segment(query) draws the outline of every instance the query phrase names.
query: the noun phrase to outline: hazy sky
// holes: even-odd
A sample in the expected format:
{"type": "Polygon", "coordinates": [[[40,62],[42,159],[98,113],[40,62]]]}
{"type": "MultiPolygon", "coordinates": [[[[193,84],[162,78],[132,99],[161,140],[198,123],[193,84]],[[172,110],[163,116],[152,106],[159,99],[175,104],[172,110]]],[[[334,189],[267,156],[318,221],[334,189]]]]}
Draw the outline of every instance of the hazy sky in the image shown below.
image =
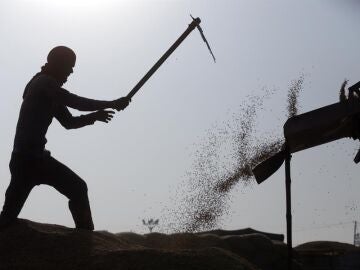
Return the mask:
{"type": "MultiPolygon", "coordinates": [[[[206,138],[212,127],[231,120],[231,115],[238,112],[240,103],[246,103],[249,94],[262,95],[262,89],[277,89],[276,93],[267,101],[258,118],[258,135],[274,132],[281,135],[285,116],[287,90],[291,81],[305,73],[304,89],[300,96],[300,113],[337,102],[339,88],[344,78],[350,79],[350,84],[360,80],[359,66],[360,54],[359,17],[360,3],[354,0],[342,1],[237,0],[229,1],[71,0],[14,0],[0,2],[0,80],[1,84],[0,183],[0,205],[10,179],[8,166],[23,88],[44,63],[49,50],[56,45],[67,45],[77,52],[77,62],[74,73],[64,87],[76,94],[97,99],[114,99],[127,94],[137,82],[186,28],[191,21],[189,13],[202,19],[202,26],[218,61],[215,65],[198,32],[192,33],[133,99],[128,109],[117,114],[113,121],[107,125],[100,123],[78,130],[64,130],[55,119],[49,129],[47,147],[55,157],[77,172],[88,184],[95,227],[115,232],[128,231],[145,232],[140,219],[149,217],[161,218],[161,210],[174,204],[172,194],[183,181],[195,157],[191,155],[206,138]]],[[[353,220],[359,220],[360,193],[359,167],[351,161],[359,146],[359,141],[344,140],[294,154],[292,159],[294,244],[321,239],[352,242],[353,220]]],[[[233,190],[229,216],[224,217],[222,229],[234,229],[247,227],[285,234],[285,212],[284,175],[283,168],[263,184],[245,188],[240,185],[233,190]]],[[[42,186],[33,190],[20,217],[42,222],[74,226],[65,198],[50,187],[42,186]]]]}

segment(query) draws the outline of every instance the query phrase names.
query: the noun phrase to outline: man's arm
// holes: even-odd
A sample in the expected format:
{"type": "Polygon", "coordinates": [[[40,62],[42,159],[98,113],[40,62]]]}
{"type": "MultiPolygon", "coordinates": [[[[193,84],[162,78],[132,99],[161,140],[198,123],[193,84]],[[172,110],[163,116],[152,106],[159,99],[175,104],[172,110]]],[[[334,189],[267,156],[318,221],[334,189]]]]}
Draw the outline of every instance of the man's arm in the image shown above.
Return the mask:
{"type": "Polygon", "coordinates": [[[100,110],[89,114],[78,116],[73,116],[70,112],[66,107],[67,106],[63,106],[59,105],[55,113],[55,117],[60,123],[63,126],[67,129],[73,129],[80,128],[85,126],[94,124],[96,120],[97,121],[108,122],[112,119],[114,112],[112,111],[108,111],[100,110]]]}
{"type": "Polygon", "coordinates": [[[82,111],[94,111],[103,110],[108,108],[115,109],[119,111],[125,109],[128,105],[131,100],[125,97],[116,100],[110,101],[106,101],[96,100],[78,96],[62,88],[56,88],[49,89],[49,93],[50,97],[55,103],[73,108],[82,111]]]}

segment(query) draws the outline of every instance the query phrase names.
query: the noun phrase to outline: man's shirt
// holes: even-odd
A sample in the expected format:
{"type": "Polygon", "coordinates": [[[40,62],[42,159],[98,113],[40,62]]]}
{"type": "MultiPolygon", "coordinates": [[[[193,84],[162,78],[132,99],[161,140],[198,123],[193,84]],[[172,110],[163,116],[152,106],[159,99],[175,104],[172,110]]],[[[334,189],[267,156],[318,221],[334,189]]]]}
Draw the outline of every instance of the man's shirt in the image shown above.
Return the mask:
{"type": "Polygon", "coordinates": [[[51,76],[39,73],[27,84],[23,96],[23,100],[20,111],[17,125],[13,151],[17,153],[22,153],[32,155],[42,155],[45,148],[46,141],[46,132],[54,117],[67,129],[75,128],[79,128],[84,126],[93,124],[96,120],[93,114],[82,115],[73,117],[67,107],[83,111],[94,111],[104,109],[108,107],[109,102],[84,98],[73,94],[66,90],[60,87],[59,83],[51,76]]]}

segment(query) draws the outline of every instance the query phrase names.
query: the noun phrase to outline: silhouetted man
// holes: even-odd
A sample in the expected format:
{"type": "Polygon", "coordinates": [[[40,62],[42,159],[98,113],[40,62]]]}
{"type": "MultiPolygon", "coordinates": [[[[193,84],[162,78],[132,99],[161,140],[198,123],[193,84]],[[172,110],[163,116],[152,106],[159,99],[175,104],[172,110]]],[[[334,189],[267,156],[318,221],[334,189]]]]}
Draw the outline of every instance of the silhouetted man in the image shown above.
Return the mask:
{"type": "Polygon", "coordinates": [[[26,86],[23,96],[23,101],[21,106],[10,164],[11,180],[6,192],[4,205],[0,217],[0,227],[7,226],[16,220],[30,192],[35,185],[46,184],[53,187],[69,199],[69,208],[77,228],[90,230],[94,229],[89,202],[86,183],[74,172],[51,156],[49,151],[45,150],[45,145],[47,141],[45,137],[48,128],[54,116],[66,129],[78,128],[93,124],[97,121],[107,122],[111,120],[114,112],[106,108],[122,110],[128,106],[130,100],[125,97],[111,101],[102,101],[89,99],[75,95],[62,88],[68,77],[73,71],[76,59],[75,53],[67,47],[59,46],[51,50],[47,58],[47,63],[42,67],[40,72],[35,75],[26,86]],[[94,112],[75,117],[71,115],[67,106],[81,111],[92,111],[94,112]]]}

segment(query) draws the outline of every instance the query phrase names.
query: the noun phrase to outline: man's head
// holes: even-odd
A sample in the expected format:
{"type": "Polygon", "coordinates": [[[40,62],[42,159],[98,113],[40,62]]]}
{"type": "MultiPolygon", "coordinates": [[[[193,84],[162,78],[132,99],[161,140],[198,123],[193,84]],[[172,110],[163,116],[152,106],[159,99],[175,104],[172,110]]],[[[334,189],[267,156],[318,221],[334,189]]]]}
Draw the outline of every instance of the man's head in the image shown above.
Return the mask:
{"type": "Polygon", "coordinates": [[[67,47],[63,46],[57,46],[50,51],[47,57],[47,62],[46,67],[49,74],[53,76],[62,84],[64,84],[67,80],[68,76],[73,72],[73,67],[75,66],[76,58],[74,51],[67,47]]]}

